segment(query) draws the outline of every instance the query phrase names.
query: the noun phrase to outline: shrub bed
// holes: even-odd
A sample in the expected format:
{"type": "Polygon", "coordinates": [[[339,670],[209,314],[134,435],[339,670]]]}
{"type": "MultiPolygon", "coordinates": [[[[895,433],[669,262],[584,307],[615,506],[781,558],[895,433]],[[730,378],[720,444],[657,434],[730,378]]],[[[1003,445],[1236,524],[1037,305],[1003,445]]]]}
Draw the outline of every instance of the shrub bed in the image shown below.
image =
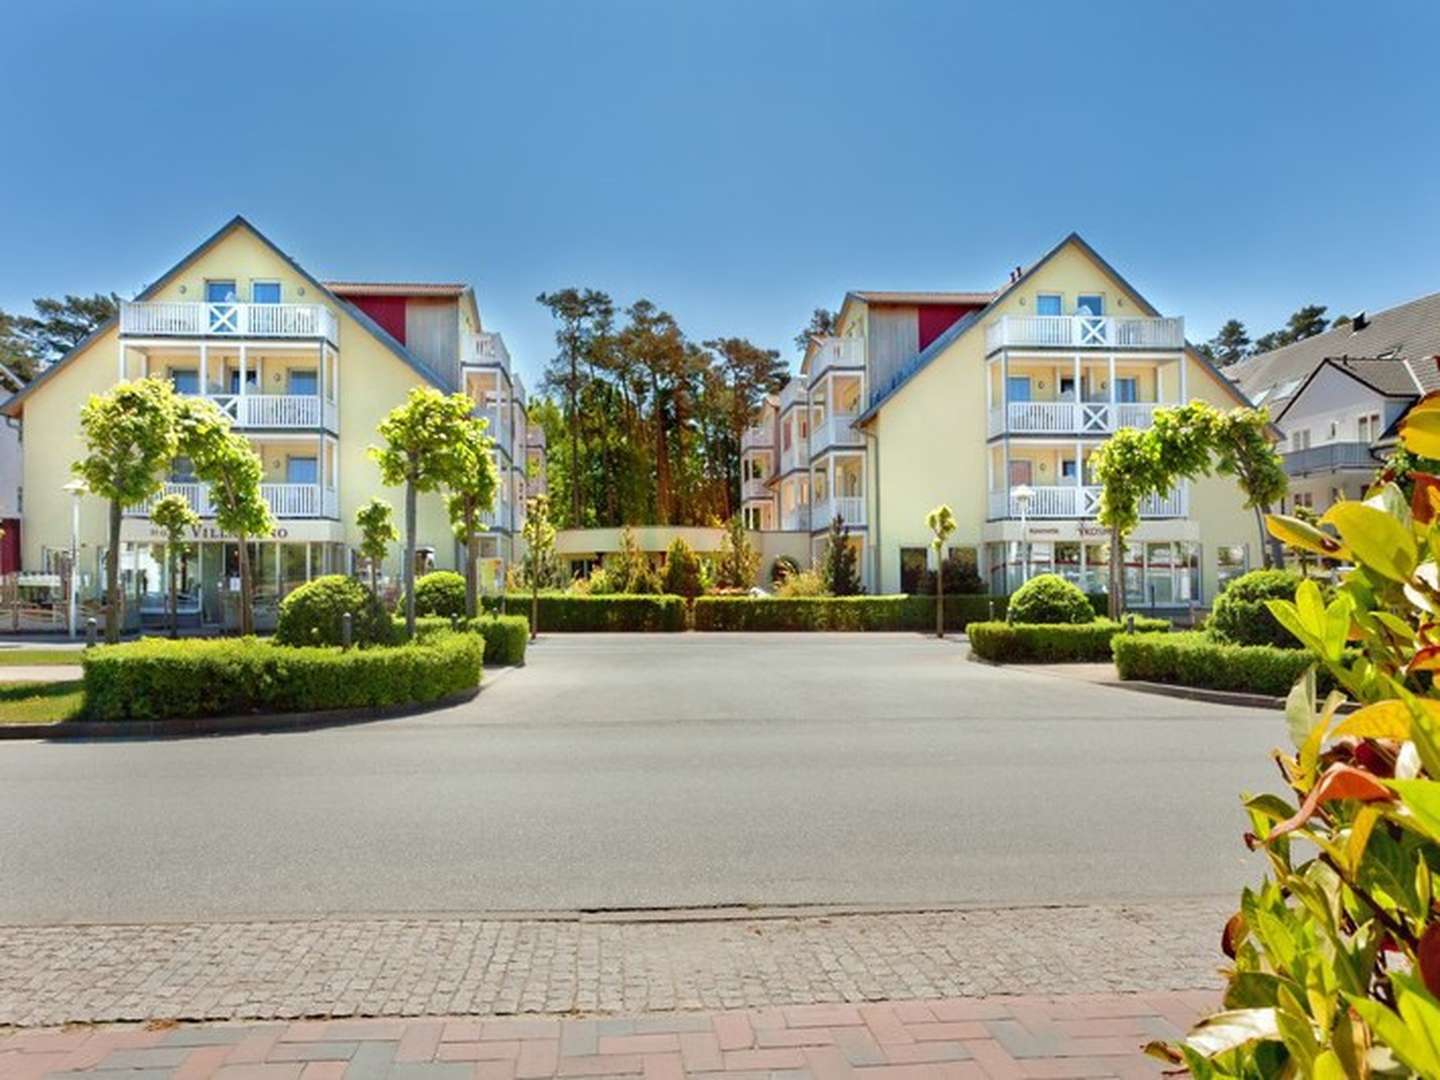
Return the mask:
{"type": "Polygon", "coordinates": [[[1056,574],[1041,574],[1023,583],[1010,597],[1009,617],[1019,624],[1074,624],[1091,622],[1096,613],[1085,593],[1075,584],[1056,574]]]}
{"type": "Polygon", "coordinates": [[[1215,640],[1240,645],[1269,645],[1293,649],[1301,648],[1301,643],[1275,619],[1266,604],[1270,599],[1293,600],[1302,577],[1290,570],[1254,570],[1233,580],[1216,599],[1206,626],[1215,640]]]}
{"type": "Polygon", "coordinates": [[[478,685],[482,669],[483,645],[475,635],[444,632],[413,644],[342,651],[323,647],[289,647],[258,639],[180,640],[151,639],[88,650],[83,659],[86,719],[109,721],[146,720],[277,712],[302,712],[429,702],[478,685]]]}
{"type": "MultiPolygon", "coordinates": [[[[489,666],[502,666],[524,664],[529,634],[529,620],[521,615],[496,615],[481,615],[473,620],[457,620],[456,629],[480,634],[484,641],[484,665],[489,666]]],[[[416,638],[422,643],[429,642],[435,635],[451,631],[451,620],[434,617],[417,619],[416,638]]],[[[403,632],[403,619],[397,623],[397,632],[403,632]]]]}
{"type": "Polygon", "coordinates": [[[464,576],[453,571],[434,571],[420,577],[415,583],[416,611],[417,616],[464,617],[466,610],[466,585],[464,576]]]}
{"type": "MultiPolygon", "coordinates": [[[[1114,660],[1121,679],[1150,681],[1200,688],[1261,694],[1277,697],[1286,697],[1298,677],[1316,661],[1308,651],[1265,645],[1244,646],[1216,641],[1203,632],[1179,632],[1168,634],[1119,635],[1113,639],[1114,660]]],[[[1317,673],[1322,694],[1334,684],[1322,666],[1317,673]]]]}
{"type": "MultiPolygon", "coordinates": [[[[1117,635],[1125,636],[1126,624],[1103,619],[1085,623],[1059,624],[1035,624],[995,622],[977,622],[970,625],[968,632],[972,653],[982,659],[998,663],[1047,663],[1104,662],[1112,659],[1111,642],[1117,635]]],[[[1159,636],[1170,627],[1164,619],[1143,618],[1136,616],[1135,621],[1137,631],[1147,631],[1146,637],[1159,636]]]]}
{"type": "MultiPolygon", "coordinates": [[[[543,592],[539,598],[539,632],[682,631],[686,626],[685,602],[682,597],[671,595],[642,595],[612,594],[593,596],[543,592]]],[[[530,596],[514,592],[508,599],[508,609],[513,612],[530,614],[530,596]]],[[[499,611],[501,597],[483,597],[483,606],[487,612],[499,611]]]]}
{"type": "MultiPolygon", "coordinates": [[[[935,621],[934,596],[891,595],[887,596],[804,597],[701,596],[694,601],[694,628],[699,631],[934,631],[935,621]]],[[[967,595],[944,598],[945,628],[962,632],[972,622],[990,617],[990,597],[967,595]]],[[[1003,616],[1006,604],[1004,597],[993,598],[995,616],[1003,616]]]]}
{"type": "Polygon", "coordinates": [[[342,618],[345,613],[352,614],[352,642],[357,645],[386,644],[395,639],[390,618],[383,606],[360,581],[345,575],[335,574],[318,577],[294,589],[280,602],[275,637],[278,643],[291,646],[339,646],[342,639],[342,618]]]}

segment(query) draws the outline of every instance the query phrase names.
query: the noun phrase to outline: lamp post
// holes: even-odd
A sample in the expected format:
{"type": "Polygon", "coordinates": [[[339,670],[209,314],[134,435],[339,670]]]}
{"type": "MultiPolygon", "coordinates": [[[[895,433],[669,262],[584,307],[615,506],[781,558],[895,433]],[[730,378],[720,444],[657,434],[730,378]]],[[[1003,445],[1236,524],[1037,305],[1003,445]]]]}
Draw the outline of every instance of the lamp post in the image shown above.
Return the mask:
{"type": "Polygon", "coordinates": [[[1021,539],[1020,543],[1022,560],[1021,576],[1023,583],[1028,580],[1029,558],[1030,558],[1027,534],[1027,519],[1030,506],[1035,494],[1033,489],[1029,485],[1021,484],[1012,490],[1012,496],[1017,505],[1020,517],[1021,527],[1021,539]]]}
{"type": "Polygon", "coordinates": [[[78,557],[81,500],[88,490],[83,480],[75,477],[61,488],[72,496],[72,530],[70,551],[68,611],[68,627],[69,639],[74,640],[77,636],[78,557]]]}

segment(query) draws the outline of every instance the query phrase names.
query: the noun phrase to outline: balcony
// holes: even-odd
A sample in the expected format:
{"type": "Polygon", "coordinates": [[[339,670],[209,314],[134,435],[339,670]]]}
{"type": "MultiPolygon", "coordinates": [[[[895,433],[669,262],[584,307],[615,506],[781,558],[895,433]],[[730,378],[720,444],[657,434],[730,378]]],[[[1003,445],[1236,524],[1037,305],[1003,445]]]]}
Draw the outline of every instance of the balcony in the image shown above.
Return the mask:
{"type": "Polygon", "coordinates": [[[741,440],[741,450],[766,449],[773,447],[774,438],[772,428],[764,423],[750,426],[743,430],[741,440]]]}
{"type": "Polygon", "coordinates": [[[480,516],[482,523],[490,529],[504,531],[510,531],[513,527],[514,517],[511,507],[507,501],[497,497],[497,503],[494,509],[489,511],[482,511],[480,516]]]}
{"type": "Polygon", "coordinates": [[[502,336],[497,333],[485,333],[469,335],[462,352],[462,365],[481,367],[498,367],[508,373],[511,369],[511,361],[502,336]]]}
{"type": "Polygon", "coordinates": [[[496,406],[477,406],[474,411],[474,415],[487,421],[487,434],[508,457],[512,453],[511,428],[509,421],[510,410],[496,406]]]}
{"type": "Polygon", "coordinates": [[[209,399],[239,427],[274,429],[318,429],[337,430],[338,416],[336,403],[314,394],[303,395],[254,393],[245,395],[207,395],[209,399]]]}
{"type": "Polygon", "coordinates": [[[811,508],[812,529],[820,530],[827,529],[837,513],[842,517],[845,524],[855,527],[866,525],[865,500],[863,496],[836,496],[816,501],[811,508]]]}
{"type": "Polygon", "coordinates": [[[810,531],[810,508],[808,504],[800,504],[788,510],[782,510],[780,516],[780,528],[784,531],[810,531]]]}
{"type": "Polygon", "coordinates": [[[1366,442],[1353,441],[1331,443],[1288,452],[1282,455],[1285,470],[1288,475],[1297,476],[1354,468],[1374,470],[1378,464],[1372,454],[1370,444],[1366,442]]]}
{"type": "Polygon", "coordinates": [[[807,467],[809,463],[809,452],[808,439],[804,437],[792,437],[791,445],[782,449],[780,455],[780,470],[782,474],[807,467]]]}
{"type": "Polygon", "coordinates": [[[829,416],[815,427],[810,439],[812,455],[818,455],[832,448],[858,447],[863,446],[864,436],[852,426],[859,414],[837,413],[829,416]]]}
{"type": "Polygon", "coordinates": [[[1152,425],[1154,411],[1165,405],[1157,402],[1031,402],[1012,401],[992,408],[989,413],[988,430],[989,435],[1015,434],[1106,435],[1124,427],[1147,428],[1152,425]]]}
{"type": "MultiPolygon", "coordinates": [[[[262,495],[275,518],[338,518],[338,494],[333,488],[323,488],[317,484],[262,483],[260,487],[262,495]]],[[[158,494],[142,503],[126,508],[126,514],[132,516],[148,516],[154,503],[164,496],[172,494],[182,494],[201,518],[214,516],[214,509],[209,497],[209,484],[201,482],[169,482],[164,485],[158,494]]]]}
{"type": "Polygon", "coordinates": [[[806,380],[809,386],[814,387],[821,376],[827,371],[834,369],[863,370],[865,366],[865,339],[857,336],[819,338],[816,351],[811,355],[806,380]]]}
{"type": "Polygon", "coordinates": [[[1005,315],[986,327],[986,355],[1005,348],[1034,348],[1175,351],[1185,347],[1183,317],[1127,317],[1082,315],[1066,316],[1023,316],[1005,315]]]}
{"type": "Polygon", "coordinates": [[[335,344],[338,340],[338,321],[329,308],[318,304],[289,304],[217,303],[185,301],[156,301],[134,302],[122,301],[120,307],[120,332],[122,336],[148,337],[286,339],[323,339],[335,344]]]}
{"type": "Polygon", "coordinates": [[[769,500],[773,494],[768,485],[768,481],[764,479],[748,478],[742,481],[742,498],[746,500],[769,500]]]}
{"type": "MultiPolygon", "coordinates": [[[[1091,520],[1098,513],[1101,487],[1070,485],[1031,486],[1032,497],[1024,515],[1026,520],[1074,518],[1091,520]]],[[[1186,502],[1183,489],[1175,489],[1163,497],[1152,497],[1141,503],[1140,514],[1142,518],[1184,517],[1186,502]]],[[[1020,503],[1011,489],[988,492],[988,519],[1022,518],[1020,503]]]]}

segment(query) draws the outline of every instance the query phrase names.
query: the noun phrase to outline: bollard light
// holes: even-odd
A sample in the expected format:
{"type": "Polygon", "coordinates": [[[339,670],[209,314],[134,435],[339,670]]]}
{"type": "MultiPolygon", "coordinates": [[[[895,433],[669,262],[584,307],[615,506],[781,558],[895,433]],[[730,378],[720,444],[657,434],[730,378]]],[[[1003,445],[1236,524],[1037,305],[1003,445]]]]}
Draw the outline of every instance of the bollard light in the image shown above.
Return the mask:
{"type": "Polygon", "coordinates": [[[96,618],[92,616],[87,618],[86,625],[86,647],[89,648],[97,645],[98,631],[98,626],[96,618]]]}
{"type": "Polygon", "coordinates": [[[353,615],[348,611],[342,614],[341,627],[342,650],[347,650],[351,647],[353,634],[353,615]]]}

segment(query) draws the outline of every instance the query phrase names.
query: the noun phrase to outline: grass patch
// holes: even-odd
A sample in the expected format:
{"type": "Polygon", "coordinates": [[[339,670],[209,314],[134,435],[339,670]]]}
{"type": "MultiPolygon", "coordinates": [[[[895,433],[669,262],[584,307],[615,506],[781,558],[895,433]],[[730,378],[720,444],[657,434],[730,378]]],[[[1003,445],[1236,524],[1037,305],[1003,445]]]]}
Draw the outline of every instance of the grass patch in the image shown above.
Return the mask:
{"type": "Polygon", "coordinates": [[[83,711],[84,697],[82,680],[47,682],[0,682],[0,724],[46,725],[79,718],[83,711]]]}
{"type": "Polygon", "coordinates": [[[57,666],[69,665],[80,666],[85,652],[80,649],[30,648],[0,649],[0,667],[57,666]]]}

